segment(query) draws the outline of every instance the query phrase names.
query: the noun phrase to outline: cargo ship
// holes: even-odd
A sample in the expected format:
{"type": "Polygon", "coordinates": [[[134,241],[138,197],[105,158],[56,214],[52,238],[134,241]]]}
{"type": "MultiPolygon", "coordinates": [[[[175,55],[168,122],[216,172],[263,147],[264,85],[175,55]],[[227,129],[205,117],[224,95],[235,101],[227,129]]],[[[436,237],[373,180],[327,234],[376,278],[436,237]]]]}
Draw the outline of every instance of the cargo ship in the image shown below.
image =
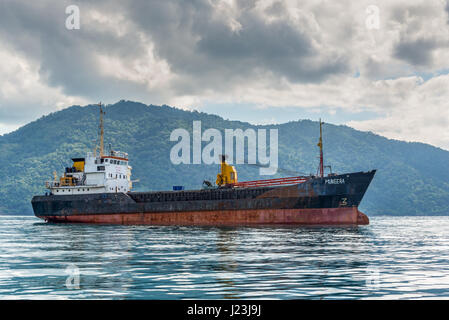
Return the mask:
{"type": "Polygon", "coordinates": [[[236,168],[227,163],[225,156],[221,156],[219,172],[215,184],[206,181],[202,188],[197,190],[185,190],[181,187],[175,187],[169,191],[132,192],[133,183],[128,153],[112,150],[104,151],[103,109],[100,102],[99,145],[83,158],[73,158],[72,166],[66,168],[61,178],[54,172],[54,179],[46,182],[47,194],[33,197],[31,203],[36,216],[48,222],[106,224],[173,225],[273,225],[277,224],[298,225],[369,225],[369,218],[357,209],[377,170],[341,174],[331,173],[324,175],[322,124],[320,119],[320,136],[318,144],[320,155],[320,163],[316,175],[298,176],[283,178],[248,181],[238,181],[236,168]]]}

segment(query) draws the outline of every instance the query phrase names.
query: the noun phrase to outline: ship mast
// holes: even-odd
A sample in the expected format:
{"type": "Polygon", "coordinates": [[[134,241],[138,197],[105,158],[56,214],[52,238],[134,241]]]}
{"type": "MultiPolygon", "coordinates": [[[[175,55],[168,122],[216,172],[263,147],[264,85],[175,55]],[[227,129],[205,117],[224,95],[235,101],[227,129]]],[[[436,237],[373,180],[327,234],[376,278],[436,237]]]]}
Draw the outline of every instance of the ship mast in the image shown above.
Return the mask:
{"type": "Polygon", "coordinates": [[[320,177],[324,177],[324,166],[323,153],[323,149],[322,132],[322,125],[323,123],[320,117],[320,135],[319,142],[317,145],[320,149],[320,160],[319,173],[320,177]]]}
{"type": "Polygon", "coordinates": [[[99,126],[100,132],[100,157],[103,157],[104,153],[104,129],[103,120],[103,116],[105,113],[102,108],[102,105],[100,101],[99,105],[100,109],[100,122],[99,126]]]}

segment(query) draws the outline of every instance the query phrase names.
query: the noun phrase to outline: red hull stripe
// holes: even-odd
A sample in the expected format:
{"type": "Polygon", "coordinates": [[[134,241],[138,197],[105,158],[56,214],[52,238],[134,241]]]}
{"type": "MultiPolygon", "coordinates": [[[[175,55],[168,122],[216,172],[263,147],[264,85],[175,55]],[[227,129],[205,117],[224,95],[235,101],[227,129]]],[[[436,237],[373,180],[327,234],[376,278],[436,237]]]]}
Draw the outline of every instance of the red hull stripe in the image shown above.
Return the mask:
{"type": "Polygon", "coordinates": [[[277,209],[255,210],[234,210],[212,211],[191,211],[167,213],[125,213],[103,214],[80,214],[64,216],[40,216],[45,220],[55,222],[87,223],[96,224],[122,224],[155,225],[258,225],[281,224],[312,225],[364,225],[369,224],[369,219],[355,207],[348,207],[344,208],[308,209],[277,209]]]}
{"type": "Polygon", "coordinates": [[[241,187],[255,187],[266,186],[279,185],[298,184],[307,181],[307,178],[301,177],[290,177],[286,178],[282,178],[272,179],[261,180],[247,181],[239,182],[232,184],[232,186],[241,187]]]}

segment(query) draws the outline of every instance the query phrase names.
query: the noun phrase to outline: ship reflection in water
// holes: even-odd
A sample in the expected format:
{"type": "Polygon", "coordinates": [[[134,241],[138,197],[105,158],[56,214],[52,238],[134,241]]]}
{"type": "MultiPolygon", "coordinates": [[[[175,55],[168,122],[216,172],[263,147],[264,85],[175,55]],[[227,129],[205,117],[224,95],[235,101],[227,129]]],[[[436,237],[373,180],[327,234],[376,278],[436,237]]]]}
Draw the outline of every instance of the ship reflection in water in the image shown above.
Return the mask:
{"type": "Polygon", "coordinates": [[[108,226],[100,225],[48,224],[37,222],[34,217],[14,217],[0,216],[0,298],[46,299],[50,298],[175,299],[206,298],[213,299],[294,299],[445,298],[449,298],[449,234],[449,217],[402,217],[398,218],[372,217],[372,225],[361,227],[246,227],[238,228],[155,226],[108,226]],[[79,268],[79,289],[66,286],[68,265],[79,268]]]}

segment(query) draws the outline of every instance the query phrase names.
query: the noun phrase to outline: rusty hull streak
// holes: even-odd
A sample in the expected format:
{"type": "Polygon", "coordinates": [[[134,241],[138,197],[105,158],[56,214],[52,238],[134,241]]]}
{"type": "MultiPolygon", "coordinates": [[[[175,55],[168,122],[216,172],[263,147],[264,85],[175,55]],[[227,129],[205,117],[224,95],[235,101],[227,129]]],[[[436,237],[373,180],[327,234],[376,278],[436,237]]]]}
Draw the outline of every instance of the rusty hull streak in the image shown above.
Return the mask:
{"type": "Polygon", "coordinates": [[[54,216],[43,216],[42,219],[54,222],[86,223],[101,224],[123,224],[127,225],[131,224],[146,225],[249,225],[280,224],[313,225],[365,225],[370,223],[368,217],[361,212],[355,207],[346,207],[344,208],[308,209],[278,209],[256,210],[234,210],[212,211],[194,211],[176,212],[168,214],[162,212],[158,213],[120,213],[88,215],[54,216]]]}

